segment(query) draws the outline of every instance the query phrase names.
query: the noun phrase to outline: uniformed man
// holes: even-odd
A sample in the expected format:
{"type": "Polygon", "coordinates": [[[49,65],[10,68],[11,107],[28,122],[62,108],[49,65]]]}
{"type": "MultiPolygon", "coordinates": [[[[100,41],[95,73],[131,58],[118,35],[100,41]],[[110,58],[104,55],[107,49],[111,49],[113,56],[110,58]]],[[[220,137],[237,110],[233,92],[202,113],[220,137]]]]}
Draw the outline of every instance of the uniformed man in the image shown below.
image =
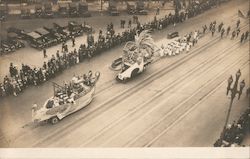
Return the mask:
{"type": "Polygon", "coordinates": [[[227,36],[228,36],[231,28],[229,27],[231,26],[228,26],[227,31],[227,36]]]}
{"type": "Polygon", "coordinates": [[[246,31],[245,36],[245,40],[247,40],[249,33],[250,32],[246,31]]]}
{"type": "Polygon", "coordinates": [[[243,42],[245,37],[244,32],[241,36],[241,38],[240,42],[242,43],[243,42]]]}
{"type": "Polygon", "coordinates": [[[46,49],[43,49],[43,54],[44,58],[47,58],[46,49]]]}
{"type": "Polygon", "coordinates": [[[240,32],[240,29],[238,28],[236,31],[236,36],[237,38],[240,32]]]}
{"type": "Polygon", "coordinates": [[[223,37],[225,30],[223,27],[221,30],[221,39],[223,37]]]}
{"type": "Polygon", "coordinates": [[[240,24],[240,19],[239,19],[236,24],[237,29],[238,28],[240,24]]]}
{"type": "Polygon", "coordinates": [[[235,39],[234,38],[236,34],[235,30],[234,32],[233,30],[231,39],[235,39]]]}

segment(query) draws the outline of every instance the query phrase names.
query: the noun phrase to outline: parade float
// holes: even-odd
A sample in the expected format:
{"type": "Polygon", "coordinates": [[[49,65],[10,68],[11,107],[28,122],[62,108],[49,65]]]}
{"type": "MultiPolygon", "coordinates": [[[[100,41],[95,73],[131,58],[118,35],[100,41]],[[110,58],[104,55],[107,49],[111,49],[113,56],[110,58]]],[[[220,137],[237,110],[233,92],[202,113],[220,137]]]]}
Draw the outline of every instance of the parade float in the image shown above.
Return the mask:
{"type": "Polygon", "coordinates": [[[156,52],[161,49],[155,44],[155,43],[149,31],[145,30],[135,36],[135,40],[134,42],[130,41],[126,43],[123,49],[123,55],[117,59],[112,62],[111,69],[112,69],[116,71],[120,71],[117,76],[116,79],[119,81],[125,81],[132,78],[141,73],[145,70],[146,66],[152,62],[155,51],[156,52]]]}
{"type": "Polygon", "coordinates": [[[65,117],[85,107],[90,104],[94,97],[96,84],[100,76],[100,72],[96,72],[94,76],[92,76],[92,72],[90,70],[87,76],[85,73],[83,76],[78,77],[74,76],[71,81],[67,84],[65,82],[64,86],[61,86],[55,83],[53,83],[54,95],[48,99],[46,101],[43,106],[40,107],[36,104],[33,105],[32,110],[32,118],[33,122],[37,123],[45,121],[47,121],[53,124],[55,124],[65,117]]]}

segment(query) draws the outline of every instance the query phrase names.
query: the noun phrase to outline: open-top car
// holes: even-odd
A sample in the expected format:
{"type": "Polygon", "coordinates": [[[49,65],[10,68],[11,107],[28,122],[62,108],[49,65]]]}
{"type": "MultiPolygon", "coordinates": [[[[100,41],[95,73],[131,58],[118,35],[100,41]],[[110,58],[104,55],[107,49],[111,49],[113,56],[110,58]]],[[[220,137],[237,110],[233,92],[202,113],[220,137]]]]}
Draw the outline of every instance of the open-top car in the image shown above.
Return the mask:
{"type": "Polygon", "coordinates": [[[33,122],[38,123],[44,121],[48,121],[53,124],[55,124],[65,117],[85,107],[90,104],[94,97],[96,86],[96,84],[100,76],[100,73],[98,72],[95,73],[95,76],[92,76],[92,71],[89,71],[88,75],[86,75],[78,77],[74,76],[70,82],[69,84],[65,84],[64,86],[61,86],[55,83],[53,84],[54,94],[53,96],[46,100],[43,106],[37,106],[37,104],[34,104],[32,110],[32,118],[33,122]]]}

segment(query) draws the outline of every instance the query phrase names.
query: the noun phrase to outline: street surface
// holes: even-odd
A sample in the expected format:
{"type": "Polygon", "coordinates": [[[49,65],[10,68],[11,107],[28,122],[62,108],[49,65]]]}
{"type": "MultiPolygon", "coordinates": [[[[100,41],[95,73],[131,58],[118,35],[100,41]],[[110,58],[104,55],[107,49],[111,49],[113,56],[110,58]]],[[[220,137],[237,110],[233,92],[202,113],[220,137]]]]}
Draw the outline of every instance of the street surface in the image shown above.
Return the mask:
{"type": "MultiPolygon", "coordinates": [[[[110,71],[109,66],[113,60],[122,54],[122,45],[64,71],[61,75],[42,85],[28,88],[17,97],[7,97],[0,100],[0,147],[176,147],[195,147],[212,146],[219,136],[223,128],[230,100],[226,95],[227,80],[230,75],[235,75],[237,70],[241,69],[242,75],[241,80],[245,78],[246,88],[249,87],[249,41],[240,44],[240,36],[236,39],[232,40],[228,37],[221,38],[217,30],[213,38],[210,32],[200,39],[196,45],[192,47],[189,53],[183,53],[177,56],[163,58],[150,65],[145,72],[127,83],[119,83],[115,81],[116,72],[110,71]],[[41,105],[53,94],[52,82],[62,83],[71,79],[74,74],[85,74],[88,70],[101,71],[101,77],[97,85],[95,98],[89,106],[65,118],[56,125],[46,124],[36,125],[31,122],[31,108],[34,103],[41,105]]],[[[167,32],[178,31],[181,36],[197,29],[202,30],[202,26],[216,20],[217,24],[223,21],[225,27],[230,26],[234,29],[238,18],[238,8],[245,13],[249,10],[249,0],[235,0],[210,10],[198,16],[164,30],[154,32],[153,37],[159,46],[166,41],[167,32]]],[[[41,66],[43,62],[42,53],[28,47],[17,52],[0,58],[0,74],[1,80],[7,72],[10,61],[20,66],[22,62],[30,65],[41,66]]],[[[238,120],[240,116],[249,105],[249,101],[244,92],[240,100],[235,99],[233,105],[229,121],[231,123],[238,120]]],[[[106,24],[112,21],[118,31],[120,19],[129,17],[123,16],[106,18],[94,17],[87,22],[98,31],[98,27],[105,28],[106,24]]],[[[241,34],[249,29],[249,20],[241,18],[241,34]]],[[[48,50],[49,57],[62,47],[56,45],[48,50]]],[[[82,42],[86,41],[86,36],[76,39],[77,48],[82,42]]],[[[141,21],[152,20],[154,15],[150,14],[149,18],[144,16],[140,17],[141,21]]]]}

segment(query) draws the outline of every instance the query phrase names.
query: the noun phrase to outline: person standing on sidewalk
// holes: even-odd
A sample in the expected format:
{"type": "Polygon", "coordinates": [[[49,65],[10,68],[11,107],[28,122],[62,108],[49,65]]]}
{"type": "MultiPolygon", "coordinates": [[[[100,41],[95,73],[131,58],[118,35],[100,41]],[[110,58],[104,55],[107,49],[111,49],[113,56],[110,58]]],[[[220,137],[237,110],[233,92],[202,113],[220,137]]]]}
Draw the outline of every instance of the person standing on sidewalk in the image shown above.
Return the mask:
{"type": "Polygon", "coordinates": [[[43,54],[44,58],[47,58],[46,49],[43,49],[43,54]]]}

